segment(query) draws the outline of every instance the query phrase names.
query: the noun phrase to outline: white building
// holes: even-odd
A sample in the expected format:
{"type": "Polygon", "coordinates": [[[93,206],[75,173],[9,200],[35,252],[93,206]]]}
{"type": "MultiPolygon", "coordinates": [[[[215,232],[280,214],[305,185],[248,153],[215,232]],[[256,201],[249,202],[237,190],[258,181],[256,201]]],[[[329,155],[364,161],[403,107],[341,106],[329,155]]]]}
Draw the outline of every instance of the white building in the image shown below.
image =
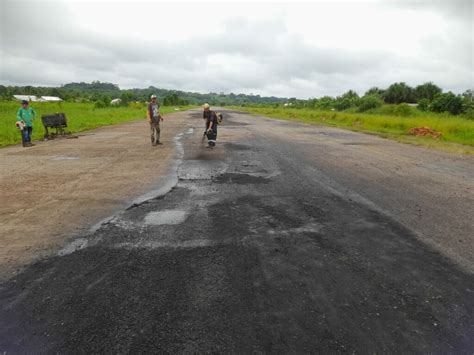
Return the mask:
{"type": "Polygon", "coordinates": [[[40,101],[49,102],[59,102],[64,101],[61,98],[53,96],[41,96],[40,101]]]}
{"type": "Polygon", "coordinates": [[[14,98],[21,101],[25,100],[27,101],[31,101],[35,102],[40,101],[37,96],[33,95],[13,95],[14,98]]]}
{"type": "Polygon", "coordinates": [[[14,98],[21,101],[26,100],[26,101],[39,102],[59,102],[63,101],[61,98],[53,96],[44,96],[38,97],[34,95],[13,95],[14,98]]]}

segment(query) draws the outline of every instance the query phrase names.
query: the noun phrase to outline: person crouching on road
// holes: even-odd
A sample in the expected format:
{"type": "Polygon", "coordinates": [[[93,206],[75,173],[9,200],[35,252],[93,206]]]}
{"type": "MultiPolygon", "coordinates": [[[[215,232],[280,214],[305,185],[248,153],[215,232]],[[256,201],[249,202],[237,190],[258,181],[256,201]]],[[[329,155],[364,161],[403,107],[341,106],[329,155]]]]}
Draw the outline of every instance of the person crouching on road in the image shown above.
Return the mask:
{"type": "Polygon", "coordinates": [[[204,112],[203,110],[203,116],[206,120],[206,129],[205,133],[208,139],[208,145],[209,147],[213,147],[216,145],[218,120],[217,116],[215,112],[210,110],[210,106],[207,103],[203,105],[204,112]]]}
{"type": "Polygon", "coordinates": [[[161,145],[160,138],[160,123],[163,119],[159,112],[160,108],[156,95],[151,95],[151,101],[148,106],[147,115],[150,126],[151,136],[151,140],[152,146],[161,145]]]}
{"type": "Polygon", "coordinates": [[[35,145],[31,143],[31,139],[33,127],[33,121],[36,117],[36,113],[33,108],[29,107],[29,102],[23,99],[22,103],[22,107],[18,109],[17,116],[17,122],[23,122],[24,126],[22,130],[23,146],[26,147],[30,147],[35,145]]]}

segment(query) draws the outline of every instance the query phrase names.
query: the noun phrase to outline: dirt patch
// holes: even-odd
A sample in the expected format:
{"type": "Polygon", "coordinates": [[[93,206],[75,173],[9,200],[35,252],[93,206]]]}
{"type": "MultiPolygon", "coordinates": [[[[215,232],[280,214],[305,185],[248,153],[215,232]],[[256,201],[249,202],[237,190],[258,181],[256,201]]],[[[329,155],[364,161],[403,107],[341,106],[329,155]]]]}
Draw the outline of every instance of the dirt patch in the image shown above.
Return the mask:
{"type": "Polygon", "coordinates": [[[416,136],[429,136],[433,138],[438,139],[442,137],[442,133],[434,130],[428,127],[414,127],[416,128],[412,128],[409,130],[409,134],[416,136]]]}
{"type": "Polygon", "coordinates": [[[96,224],[116,211],[125,208],[134,197],[159,186],[160,182],[168,173],[169,163],[175,153],[174,136],[187,127],[188,113],[176,113],[166,116],[162,129],[162,146],[152,147],[149,138],[149,131],[145,120],[97,129],[82,135],[79,139],[38,142],[35,147],[29,148],[14,146],[0,149],[0,164],[2,168],[0,175],[0,217],[0,243],[2,247],[0,253],[0,278],[9,277],[24,265],[39,258],[53,254],[75,235],[85,233],[91,225],[96,224]]]}

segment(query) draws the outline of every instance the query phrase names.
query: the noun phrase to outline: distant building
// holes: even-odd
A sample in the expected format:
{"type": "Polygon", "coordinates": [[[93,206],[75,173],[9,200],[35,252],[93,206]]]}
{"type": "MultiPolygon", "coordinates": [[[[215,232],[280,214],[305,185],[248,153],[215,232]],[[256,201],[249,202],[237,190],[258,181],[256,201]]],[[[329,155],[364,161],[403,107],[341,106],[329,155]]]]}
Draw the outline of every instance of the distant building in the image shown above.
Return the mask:
{"type": "Polygon", "coordinates": [[[36,102],[40,100],[34,95],[13,95],[13,97],[17,100],[23,101],[23,100],[36,102]]]}
{"type": "Polygon", "coordinates": [[[64,101],[61,98],[53,96],[41,96],[40,101],[49,102],[59,102],[64,101]]]}
{"type": "Polygon", "coordinates": [[[13,95],[13,97],[17,100],[23,101],[23,100],[35,102],[59,102],[63,101],[61,98],[53,96],[44,96],[38,97],[34,95],[13,95]]]}

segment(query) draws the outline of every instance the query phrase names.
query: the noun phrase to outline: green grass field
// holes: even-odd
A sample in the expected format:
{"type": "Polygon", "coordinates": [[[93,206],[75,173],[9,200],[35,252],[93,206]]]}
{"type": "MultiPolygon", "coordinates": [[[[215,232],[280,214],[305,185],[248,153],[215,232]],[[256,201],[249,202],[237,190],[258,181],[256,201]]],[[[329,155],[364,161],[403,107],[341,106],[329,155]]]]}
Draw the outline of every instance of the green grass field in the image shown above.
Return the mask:
{"type": "Polygon", "coordinates": [[[394,139],[403,142],[426,146],[437,147],[469,154],[474,154],[474,121],[457,116],[447,114],[421,113],[405,117],[376,114],[368,114],[313,110],[309,109],[267,108],[263,107],[233,107],[236,109],[269,117],[312,124],[331,126],[368,133],[374,133],[383,137],[394,139]],[[414,137],[408,133],[409,129],[416,127],[428,127],[442,133],[442,138],[436,139],[429,137],[414,137]]]}
{"type": "MultiPolygon", "coordinates": [[[[33,140],[43,139],[44,129],[41,120],[41,115],[46,114],[53,114],[57,112],[64,112],[68,120],[68,131],[73,132],[79,132],[103,126],[140,119],[145,119],[146,115],[146,106],[143,104],[133,104],[127,107],[94,108],[94,103],[71,103],[67,102],[57,103],[49,103],[33,102],[29,105],[37,112],[37,117],[34,122],[33,135],[33,140]]],[[[0,147],[15,144],[21,143],[21,137],[19,131],[15,126],[16,116],[17,111],[21,105],[19,101],[0,101],[0,147]]],[[[175,106],[160,108],[163,114],[175,112],[175,106]]],[[[183,110],[191,107],[180,107],[183,110]]]]}

